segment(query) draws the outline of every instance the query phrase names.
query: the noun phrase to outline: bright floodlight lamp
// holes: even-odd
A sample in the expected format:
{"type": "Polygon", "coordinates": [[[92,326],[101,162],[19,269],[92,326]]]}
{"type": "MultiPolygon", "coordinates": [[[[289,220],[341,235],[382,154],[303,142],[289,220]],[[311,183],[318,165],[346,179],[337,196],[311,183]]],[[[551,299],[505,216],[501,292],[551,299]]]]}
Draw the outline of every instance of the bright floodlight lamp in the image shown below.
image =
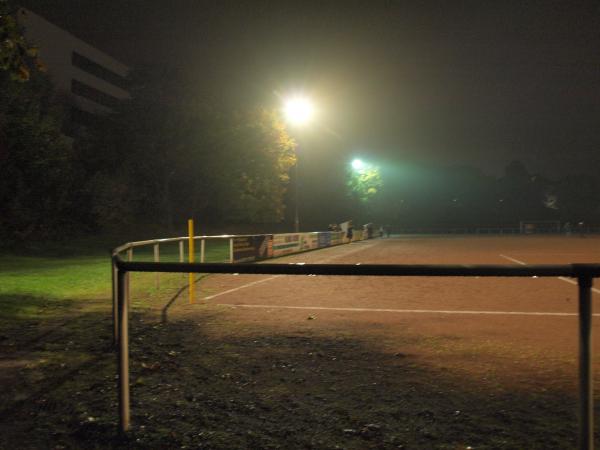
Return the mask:
{"type": "Polygon", "coordinates": [[[353,169],[357,171],[359,171],[365,168],[365,163],[360,159],[354,159],[351,164],[353,169]]]}
{"type": "Polygon", "coordinates": [[[308,98],[302,97],[292,97],[285,102],[284,107],[284,113],[287,121],[293,125],[301,126],[311,121],[314,115],[314,108],[312,103],[308,98]]]}

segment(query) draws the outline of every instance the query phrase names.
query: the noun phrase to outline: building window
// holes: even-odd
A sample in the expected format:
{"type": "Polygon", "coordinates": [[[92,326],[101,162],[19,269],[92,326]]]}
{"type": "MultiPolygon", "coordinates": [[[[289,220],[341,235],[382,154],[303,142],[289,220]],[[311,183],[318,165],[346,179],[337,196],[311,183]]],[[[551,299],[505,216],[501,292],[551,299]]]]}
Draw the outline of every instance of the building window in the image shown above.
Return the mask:
{"type": "Polygon", "coordinates": [[[72,64],[76,67],[122,89],[127,90],[128,88],[128,80],[124,77],[115,73],[101,65],[76,52],[72,52],[72,64]]]}
{"type": "Polygon", "coordinates": [[[77,80],[71,80],[71,90],[73,94],[77,95],[109,108],[116,108],[119,104],[119,99],[88,85],[81,82],[77,80]]]}

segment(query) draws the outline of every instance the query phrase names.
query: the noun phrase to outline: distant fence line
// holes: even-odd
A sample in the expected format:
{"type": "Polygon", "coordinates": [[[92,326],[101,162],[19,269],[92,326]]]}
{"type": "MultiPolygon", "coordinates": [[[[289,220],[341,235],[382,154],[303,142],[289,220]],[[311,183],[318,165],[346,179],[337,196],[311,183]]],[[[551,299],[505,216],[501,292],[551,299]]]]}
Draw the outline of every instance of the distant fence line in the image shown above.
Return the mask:
{"type": "MultiPolygon", "coordinates": [[[[200,262],[205,262],[205,243],[210,240],[219,240],[229,242],[229,263],[255,261],[297,253],[314,249],[323,248],[361,240],[368,238],[362,230],[355,230],[351,240],[346,238],[345,232],[335,231],[259,234],[237,235],[212,235],[194,236],[193,239],[200,242],[200,262]]],[[[185,262],[185,243],[189,240],[189,236],[180,237],[146,240],[126,243],[112,250],[112,256],[120,255],[127,251],[127,260],[132,261],[134,248],[152,246],[156,252],[154,262],[160,262],[160,244],[179,243],[179,262],[185,262]]]]}
{"type": "Polygon", "coordinates": [[[587,226],[580,228],[574,228],[568,232],[564,230],[559,230],[555,228],[545,228],[533,230],[525,230],[521,227],[515,226],[513,227],[442,227],[431,228],[425,227],[408,227],[392,228],[393,234],[424,234],[433,235],[438,234],[442,235],[449,234],[480,235],[478,234],[491,235],[508,235],[525,234],[529,235],[544,234],[552,234],[556,235],[561,234],[600,234],[600,226],[587,226]]]}

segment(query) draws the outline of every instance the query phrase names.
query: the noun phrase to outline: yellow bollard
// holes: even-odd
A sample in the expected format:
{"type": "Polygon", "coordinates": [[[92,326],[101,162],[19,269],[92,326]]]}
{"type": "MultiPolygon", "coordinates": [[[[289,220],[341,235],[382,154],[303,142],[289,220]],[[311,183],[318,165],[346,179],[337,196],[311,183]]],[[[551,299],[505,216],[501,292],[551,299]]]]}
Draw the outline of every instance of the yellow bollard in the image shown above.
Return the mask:
{"type": "MultiPolygon", "coordinates": [[[[194,226],[193,219],[189,219],[188,222],[189,247],[189,263],[194,263],[194,226]]],[[[195,294],[194,273],[189,273],[189,303],[194,305],[195,294]]]]}

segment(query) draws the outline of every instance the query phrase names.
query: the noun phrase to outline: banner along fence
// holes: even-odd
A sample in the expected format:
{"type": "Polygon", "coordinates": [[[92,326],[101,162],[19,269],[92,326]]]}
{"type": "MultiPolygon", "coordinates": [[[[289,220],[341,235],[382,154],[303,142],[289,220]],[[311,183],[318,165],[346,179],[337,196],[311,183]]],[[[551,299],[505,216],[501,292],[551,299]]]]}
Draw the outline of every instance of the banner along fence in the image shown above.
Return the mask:
{"type": "MultiPolygon", "coordinates": [[[[337,245],[350,242],[345,237],[344,232],[337,232],[328,231],[324,232],[295,233],[273,234],[273,256],[276,257],[321,248],[337,245]]],[[[353,238],[353,242],[361,239],[353,238]]]]}
{"type": "Polygon", "coordinates": [[[113,258],[113,263],[117,270],[116,280],[118,308],[115,320],[118,325],[118,372],[120,431],[125,432],[130,429],[129,349],[128,320],[129,298],[125,293],[126,276],[130,272],[205,273],[275,274],[290,275],[377,276],[423,276],[432,277],[467,276],[490,277],[568,277],[577,279],[579,291],[579,377],[580,411],[579,449],[589,450],[594,448],[593,431],[593,380],[592,376],[591,323],[592,316],[591,291],[594,278],[600,277],[600,264],[542,265],[525,266],[503,265],[371,265],[335,264],[216,264],[198,263],[194,264],[139,262],[125,262],[117,254],[113,258]]]}

